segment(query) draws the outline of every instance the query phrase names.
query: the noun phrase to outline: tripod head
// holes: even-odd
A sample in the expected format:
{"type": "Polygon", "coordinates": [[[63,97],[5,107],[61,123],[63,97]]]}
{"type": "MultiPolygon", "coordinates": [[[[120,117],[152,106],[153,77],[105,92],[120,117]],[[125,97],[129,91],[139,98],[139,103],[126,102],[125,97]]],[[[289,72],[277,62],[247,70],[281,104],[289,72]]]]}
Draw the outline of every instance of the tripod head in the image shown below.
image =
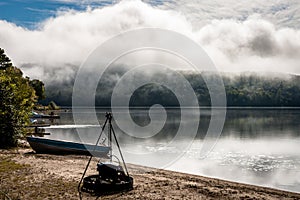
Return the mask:
{"type": "Polygon", "coordinates": [[[112,114],[113,113],[107,112],[106,112],[105,116],[106,118],[109,122],[111,125],[112,117],[113,119],[112,114]]]}

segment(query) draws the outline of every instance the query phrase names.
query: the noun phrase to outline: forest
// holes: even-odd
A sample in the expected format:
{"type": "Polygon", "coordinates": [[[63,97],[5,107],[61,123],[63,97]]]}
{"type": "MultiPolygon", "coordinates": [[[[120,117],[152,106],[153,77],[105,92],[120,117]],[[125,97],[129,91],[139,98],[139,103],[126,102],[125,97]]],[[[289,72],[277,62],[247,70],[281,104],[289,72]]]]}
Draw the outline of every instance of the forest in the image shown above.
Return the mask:
{"type": "MultiPolygon", "coordinates": [[[[238,106],[261,107],[296,107],[300,106],[300,76],[283,74],[268,74],[262,75],[258,73],[248,72],[237,74],[225,73],[221,74],[226,93],[227,102],[227,106],[238,107],[238,106]]],[[[180,106],[176,97],[169,89],[162,85],[150,83],[138,88],[137,88],[131,97],[130,106],[150,106],[154,104],[160,104],[164,106],[180,106]]],[[[179,71],[189,82],[195,92],[200,106],[211,106],[210,94],[204,80],[210,79],[213,84],[215,79],[216,87],[218,87],[218,80],[216,74],[209,72],[196,73],[188,71],[179,71]]],[[[111,95],[114,88],[120,77],[126,72],[125,68],[113,69],[105,72],[99,82],[95,100],[96,106],[103,106],[110,107],[111,95]]],[[[74,80],[57,83],[46,84],[46,98],[40,102],[47,105],[52,100],[61,106],[72,106],[72,93],[74,80]]],[[[152,73],[152,76],[160,76],[161,79],[172,81],[172,76],[164,73],[152,73]]],[[[132,78],[136,79],[138,78],[143,79],[144,76],[149,76],[149,74],[145,75],[141,74],[132,78]]]]}

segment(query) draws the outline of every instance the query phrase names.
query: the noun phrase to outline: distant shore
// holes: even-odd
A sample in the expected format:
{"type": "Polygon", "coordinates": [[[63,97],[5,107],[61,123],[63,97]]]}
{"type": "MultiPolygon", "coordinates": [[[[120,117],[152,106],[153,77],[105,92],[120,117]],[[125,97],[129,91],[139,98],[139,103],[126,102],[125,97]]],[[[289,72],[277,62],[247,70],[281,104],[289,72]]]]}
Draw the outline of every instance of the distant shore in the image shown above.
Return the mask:
{"type": "MultiPolygon", "coordinates": [[[[0,175],[1,179],[0,188],[0,199],[4,199],[8,197],[11,199],[58,199],[62,198],[69,199],[79,199],[77,190],[77,186],[88,159],[86,156],[63,156],[40,154],[35,154],[30,148],[20,148],[13,150],[0,150],[0,175]]],[[[300,199],[300,193],[296,193],[263,187],[233,182],[176,172],[145,167],[129,164],[129,171],[134,179],[134,190],[115,195],[102,196],[101,199],[300,199]]],[[[95,174],[97,169],[95,169],[97,158],[91,164],[88,174],[95,174]]],[[[84,192],[83,199],[94,199],[96,198],[84,192]]]]}

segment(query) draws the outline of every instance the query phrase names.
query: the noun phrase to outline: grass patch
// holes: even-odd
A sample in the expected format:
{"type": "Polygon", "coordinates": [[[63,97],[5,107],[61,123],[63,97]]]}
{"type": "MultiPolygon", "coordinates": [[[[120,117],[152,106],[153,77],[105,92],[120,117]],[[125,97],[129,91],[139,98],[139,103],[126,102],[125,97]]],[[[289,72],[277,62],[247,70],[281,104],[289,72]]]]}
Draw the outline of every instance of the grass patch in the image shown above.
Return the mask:
{"type": "Polygon", "coordinates": [[[2,178],[1,177],[0,188],[0,199],[6,200],[11,200],[20,199],[18,195],[13,193],[10,187],[11,183],[9,184],[6,183],[10,181],[7,180],[10,176],[11,178],[11,181],[15,182],[18,180],[13,180],[12,178],[16,178],[12,176],[15,172],[25,169],[28,166],[20,164],[19,164],[9,159],[9,157],[5,157],[7,158],[2,158],[2,160],[0,160],[0,175],[2,178]]]}
{"type": "Polygon", "coordinates": [[[3,159],[5,160],[0,160],[0,171],[1,175],[3,173],[7,173],[19,170],[24,168],[28,166],[20,164],[19,164],[15,162],[8,159],[3,159]]]}
{"type": "Polygon", "coordinates": [[[65,179],[57,177],[50,173],[41,169],[36,169],[31,166],[32,165],[20,164],[12,160],[13,156],[9,155],[5,155],[1,154],[0,157],[0,200],[16,200],[23,199],[21,200],[34,199],[40,200],[47,199],[78,199],[77,194],[77,182],[65,180],[65,179]]]}

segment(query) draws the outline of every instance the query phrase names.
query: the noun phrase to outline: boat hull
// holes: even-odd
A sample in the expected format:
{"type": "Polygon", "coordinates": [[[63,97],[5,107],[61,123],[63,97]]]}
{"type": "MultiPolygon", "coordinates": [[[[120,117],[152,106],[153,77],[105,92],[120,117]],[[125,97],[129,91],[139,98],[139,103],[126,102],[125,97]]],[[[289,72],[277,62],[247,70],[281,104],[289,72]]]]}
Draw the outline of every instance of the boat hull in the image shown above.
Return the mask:
{"type": "Polygon", "coordinates": [[[91,153],[92,151],[93,156],[102,157],[106,157],[110,150],[110,147],[104,146],[97,146],[94,151],[93,151],[95,146],[90,144],[85,144],[79,143],[54,140],[44,138],[32,137],[26,137],[26,138],[30,145],[33,150],[37,153],[55,154],[59,154],[64,155],[64,154],[85,155],[91,155],[90,151],[91,153]]]}

